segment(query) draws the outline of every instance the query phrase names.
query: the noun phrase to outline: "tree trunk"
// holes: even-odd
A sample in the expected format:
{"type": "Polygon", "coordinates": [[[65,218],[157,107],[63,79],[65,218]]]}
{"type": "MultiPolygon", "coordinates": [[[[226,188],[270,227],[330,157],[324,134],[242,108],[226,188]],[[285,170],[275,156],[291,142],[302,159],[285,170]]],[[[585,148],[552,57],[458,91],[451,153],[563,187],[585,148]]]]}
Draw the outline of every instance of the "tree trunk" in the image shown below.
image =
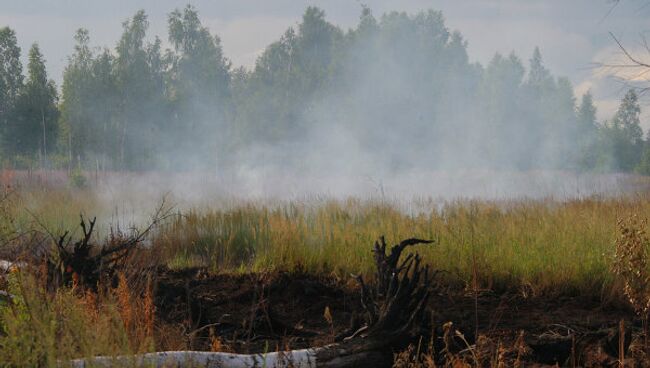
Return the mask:
{"type": "Polygon", "coordinates": [[[41,107],[42,126],[43,130],[43,161],[42,165],[44,169],[45,168],[47,161],[47,148],[46,143],[47,145],[46,136],[46,124],[44,112],[43,108],[41,107]]]}
{"type": "Polygon", "coordinates": [[[390,367],[392,363],[392,355],[381,351],[354,351],[346,350],[336,345],[317,348],[296,350],[287,352],[275,352],[264,354],[238,354],[215,352],[187,351],[156,352],[133,356],[107,357],[96,357],[91,360],[82,359],[71,361],[73,368],[127,366],[160,368],[167,367],[234,368],[278,368],[282,367],[305,368],[373,367],[390,367]]]}

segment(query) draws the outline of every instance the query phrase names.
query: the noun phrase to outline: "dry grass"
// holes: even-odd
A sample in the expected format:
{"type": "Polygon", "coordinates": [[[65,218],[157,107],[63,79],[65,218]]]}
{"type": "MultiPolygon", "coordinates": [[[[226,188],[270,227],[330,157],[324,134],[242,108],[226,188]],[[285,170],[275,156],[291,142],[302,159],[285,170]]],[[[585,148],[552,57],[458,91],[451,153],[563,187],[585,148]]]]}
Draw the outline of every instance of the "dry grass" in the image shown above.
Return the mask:
{"type": "Polygon", "coordinates": [[[647,219],[640,219],[636,216],[631,216],[628,218],[619,220],[618,224],[619,230],[619,235],[616,240],[616,246],[612,267],[615,274],[622,279],[623,288],[623,292],[639,317],[642,321],[645,340],[644,344],[646,351],[648,348],[648,319],[650,311],[650,272],[648,265],[650,254],[650,243],[646,231],[648,224],[647,219]]]}
{"type": "Polygon", "coordinates": [[[60,362],[75,358],[99,355],[115,355],[136,353],[153,350],[153,335],[147,324],[147,318],[141,318],[146,303],[132,295],[132,292],[121,287],[100,295],[88,292],[82,294],[72,289],[61,289],[54,293],[45,291],[42,284],[27,272],[20,272],[12,275],[9,290],[13,296],[12,301],[0,303],[0,326],[2,330],[0,337],[0,365],[11,367],[27,366],[50,367],[61,366],[60,362]],[[125,305],[125,292],[128,298],[125,305]]]}

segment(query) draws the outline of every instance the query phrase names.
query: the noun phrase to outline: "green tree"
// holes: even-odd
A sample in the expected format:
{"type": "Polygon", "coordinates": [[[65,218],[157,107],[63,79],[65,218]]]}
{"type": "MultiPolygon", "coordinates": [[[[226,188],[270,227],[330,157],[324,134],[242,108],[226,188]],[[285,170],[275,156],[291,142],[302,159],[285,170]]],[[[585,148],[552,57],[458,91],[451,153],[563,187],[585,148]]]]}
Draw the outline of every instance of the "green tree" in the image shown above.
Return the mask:
{"type": "MultiPolygon", "coordinates": [[[[94,138],[95,128],[93,124],[95,111],[93,111],[92,100],[99,86],[93,83],[93,54],[89,45],[89,32],[85,29],[78,29],[74,37],[75,41],[74,52],[69,58],[63,76],[61,111],[61,119],[62,133],[60,137],[60,145],[64,147],[71,165],[73,160],[77,160],[76,164],[80,166],[82,158],[98,143],[94,138]]],[[[103,100],[105,105],[110,101],[103,100]]]]}
{"type": "Polygon", "coordinates": [[[117,167],[128,169],[144,169],[149,167],[157,157],[158,148],[156,143],[160,140],[160,130],[165,124],[163,117],[165,105],[164,74],[165,67],[161,53],[161,41],[156,37],[152,43],[146,43],[146,36],[149,25],[148,18],[144,11],[140,10],[135,13],[133,17],[123,22],[123,32],[117,45],[114,63],[115,82],[118,99],[115,114],[115,128],[118,138],[117,167]]]}
{"type": "Polygon", "coordinates": [[[12,137],[14,142],[11,148],[14,153],[28,155],[34,155],[38,153],[42,159],[43,163],[47,162],[48,152],[52,152],[57,141],[59,111],[57,107],[58,99],[56,88],[53,81],[48,79],[44,58],[37,44],[33,44],[29,52],[28,77],[16,103],[16,118],[8,126],[8,136],[12,137]]]}
{"type": "MultiPolygon", "coordinates": [[[[230,62],[225,58],[219,37],[211,34],[208,28],[202,25],[197,10],[189,5],[181,11],[177,9],[169,14],[168,21],[169,40],[175,51],[169,55],[170,73],[171,74],[169,95],[173,119],[170,134],[175,139],[169,140],[170,144],[167,150],[172,156],[199,163],[214,163],[220,145],[226,143],[230,134],[226,120],[230,114],[230,62]]],[[[179,161],[177,165],[184,164],[179,161]]]]}
{"type": "Polygon", "coordinates": [[[334,67],[336,50],[345,46],[340,43],[343,37],[341,30],[327,21],[323,10],[315,7],[308,7],[296,29],[288,28],[279,40],[269,45],[258,59],[253,72],[248,81],[248,101],[238,106],[238,121],[237,126],[244,130],[248,142],[254,137],[259,137],[263,143],[274,144],[281,142],[295,142],[313,128],[315,122],[304,113],[313,107],[317,97],[327,95],[332,85],[332,78],[336,74],[334,67]]]}
{"type": "Polygon", "coordinates": [[[210,103],[221,102],[229,93],[228,87],[230,78],[229,73],[230,64],[223,54],[220,37],[211,35],[209,29],[201,24],[198,13],[192,6],[188,5],[183,11],[176,10],[171,13],[168,20],[169,40],[175,51],[172,68],[177,83],[175,92],[184,95],[189,99],[194,98],[200,98],[210,103]]]}
{"type": "Polygon", "coordinates": [[[579,138],[579,132],[576,113],[576,100],[573,87],[568,78],[564,77],[558,77],[547,92],[550,93],[541,113],[545,121],[544,128],[545,137],[546,141],[543,148],[544,152],[544,157],[548,162],[548,166],[552,168],[563,169],[577,169],[580,152],[579,148],[576,143],[579,138]]]}
{"type": "Polygon", "coordinates": [[[139,150],[135,151],[136,147],[145,148],[137,142],[142,138],[139,134],[143,125],[147,124],[148,116],[147,101],[152,95],[150,88],[150,73],[145,42],[146,33],[149,26],[147,16],[143,10],[139,10],[133,17],[123,22],[123,32],[116,48],[115,70],[116,76],[116,81],[120,99],[117,119],[119,140],[118,166],[122,168],[130,168],[137,165],[136,161],[140,162],[147,153],[139,150]]]}
{"type": "Polygon", "coordinates": [[[22,88],[23,82],[22,65],[20,61],[20,48],[17,44],[16,32],[7,27],[0,28],[0,128],[2,132],[3,152],[8,150],[7,145],[11,145],[14,139],[12,136],[8,136],[7,127],[12,119],[13,112],[18,95],[22,88]]]}
{"type": "Polygon", "coordinates": [[[578,168],[584,170],[594,169],[597,165],[599,152],[598,139],[598,124],[596,118],[596,108],[593,102],[593,98],[589,90],[582,96],[580,105],[577,111],[577,130],[578,138],[576,142],[579,150],[577,160],[578,168]]]}
{"type": "Polygon", "coordinates": [[[643,132],[640,123],[640,107],[637,94],[633,89],[630,89],[623,98],[617,111],[610,124],[609,137],[611,141],[612,153],[613,158],[616,164],[616,168],[623,171],[630,171],[637,165],[640,160],[643,142],[643,132]]]}
{"type": "Polygon", "coordinates": [[[553,110],[557,101],[554,97],[555,93],[555,81],[548,70],[544,65],[540,49],[536,47],[530,59],[527,78],[524,84],[524,92],[525,98],[522,102],[523,107],[526,111],[523,119],[520,120],[521,127],[526,133],[525,141],[526,147],[519,165],[519,169],[526,169],[553,166],[556,157],[549,157],[557,147],[546,147],[545,143],[552,143],[557,135],[556,123],[553,110]]]}
{"type": "Polygon", "coordinates": [[[429,10],[410,15],[403,12],[392,12],[381,16],[375,36],[362,32],[346,46],[349,60],[337,75],[358,85],[344,89],[340,104],[347,107],[337,117],[356,132],[363,149],[373,150],[378,142],[391,147],[403,146],[404,141],[410,142],[406,147],[395,152],[380,150],[371,151],[378,159],[393,169],[415,167],[435,168],[452,161],[466,162],[470,165],[478,164],[482,153],[476,145],[464,150],[457,149],[470,142],[477,142],[481,139],[482,129],[469,128],[469,122],[477,122],[475,115],[476,97],[480,81],[480,69],[469,63],[466,48],[466,43],[460,33],[450,31],[441,12],[429,10]],[[387,134],[383,127],[394,127],[394,132],[387,134]],[[449,156],[449,152],[455,152],[453,160],[440,159],[449,156]]]}
{"type": "MultiPolygon", "coordinates": [[[[149,167],[187,167],[187,162],[213,166],[214,160],[245,154],[256,146],[282,145],[282,165],[304,165],[304,154],[317,150],[301,142],[305,136],[334,137],[345,131],[345,139],[317,143],[334,153],[340,144],[357,146],[382,167],[401,169],[412,167],[437,168],[467,166],[530,169],[578,169],[644,170],[639,162],[646,144],[641,137],[638,100],[632,91],[625,96],[615,117],[607,125],[597,125],[592,95],[584,94],[578,108],[570,80],[553,76],[544,64],[540,49],[534,49],[527,72],[517,55],[496,55],[485,67],[469,61],[466,42],[460,33],[449,29],[441,12],[425,11],[412,15],[394,11],[375,18],[368,7],[362,6],[358,27],[345,31],[328,22],[322,9],[307,7],[300,23],[266,48],[251,71],[243,68],[233,69],[223,53],[220,39],[201,23],[197,10],[189,5],[168,15],[169,50],[163,51],[160,38],[147,38],[149,24],[145,11],[139,11],[123,23],[123,33],[114,49],[91,49],[87,30],[79,30],[75,37],[76,45],[63,76],[59,142],[72,164],[123,169],[145,169],[149,167]],[[386,146],[401,148],[397,151],[379,149],[386,146]]],[[[47,79],[42,56],[36,47],[30,54],[29,81],[24,85],[15,34],[7,28],[0,30],[0,117],[4,152],[48,156],[56,139],[56,89],[47,79]]]]}
{"type": "Polygon", "coordinates": [[[550,84],[553,84],[553,79],[550,74],[549,70],[545,67],[543,63],[543,59],[539,47],[535,47],[533,54],[530,60],[530,66],[527,83],[528,85],[539,93],[541,93],[544,88],[548,88],[550,84]]]}
{"type": "Polygon", "coordinates": [[[640,123],[640,114],[641,110],[636,92],[631,88],[624,97],[613,119],[612,124],[622,130],[627,140],[632,144],[637,144],[643,139],[643,132],[640,123]]]}
{"type": "Polygon", "coordinates": [[[120,158],[118,148],[121,142],[119,133],[120,123],[120,102],[122,97],[119,92],[117,77],[115,71],[115,56],[107,49],[105,49],[91,59],[89,79],[83,83],[89,83],[89,90],[84,99],[82,108],[88,118],[86,125],[87,131],[86,152],[86,161],[94,167],[100,167],[105,169],[112,164],[119,164],[120,158]]]}
{"type": "Polygon", "coordinates": [[[641,158],[638,164],[635,169],[636,172],[643,175],[650,175],[650,145],[646,139],[641,157],[641,158]]]}
{"type": "Polygon", "coordinates": [[[308,7],[302,17],[302,21],[298,26],[298,36],[296,40],[296,72],[301,74],[303,84],[300,92],[312,93],[320,88],[324,87],[323,83],[329,80],[330,67],[333,57],[335,48],[341,37],[341,31],[325,19],[325,11],[316,7],[308,7]]]}
{"type": "Polygon", "coordinates": [[[509,167],[516,164],[522,157],[516,145],[502,145],[504,139],[515,142],[520,142],[529,138],[524,125],[520,123],[522,94],[522,86],[525,70],[519,58],[513,53],[506,57],[496,53],[483,72],[478,91],[478,106],[481,110],[482,124],[487,128],[482,139],[478,141],[482,153],[489,162],[496,163],[496,166],[502,166],[509,167]]]}
{"type": "Polygon", "coordinates": [[[597,112],[596,108],[593,102],[593,97],[590,91],[588,91],[582,96],[580,105],[577,112],[577,120],[581,133],[589,135],[594,133],[597,128],[596,112],[597,112]]]}

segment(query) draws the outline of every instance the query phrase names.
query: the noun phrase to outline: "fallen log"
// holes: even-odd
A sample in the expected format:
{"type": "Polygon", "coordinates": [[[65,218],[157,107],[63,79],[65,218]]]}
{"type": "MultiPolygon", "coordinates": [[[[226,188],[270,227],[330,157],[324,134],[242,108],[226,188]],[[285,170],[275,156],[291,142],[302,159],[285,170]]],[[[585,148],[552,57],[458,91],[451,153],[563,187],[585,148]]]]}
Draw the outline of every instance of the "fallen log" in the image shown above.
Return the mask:
{"type": "Polygon", "coordinates": [[[374,287],[365,283],[362,277],[357,277],[361,287],[362,304],[365,311],[365,325],[355,331],[341,342],[321,347],[307,349],[261,354],[237,354],[217,352],[182,351],[157,352],[128,356],[111,357],[103,356],[86,359],[78,359],[71,362],[74,368],[123,366],[138,367],[168,367],[235,368],[281,367],[310,368],[391,367],[393,350],[410,342],[412,328],[422,321],[423,311],[429,296],[429,287],[433,276],[429,271],[429,266],[421,266],[421,260],[418,254],[409,254],[400,262],[401,253],[409,246],[432,243],[431,241],[412,238],[404,240],[391,248],[387,255],[385,239],[381,237],[374,245],[373,252],[377,269],[374,287]]]}
{"type": "Polygon", "coordinates": [[[352,354],[335,346],[325,346],[319,348],[295,350],[286,352],[278,352],[254,354],[239,354],[216,352],[190,351],[174,351],[149,353],[133,356],[120,356],[116,357],[102,356],[93,358],[89,360],[80,359],[71,361],[73,368],[102,367],[153,367],[157,368],[182,367],[221,368],[278,368],[282,367],[305,368],[324,368],[380,366],[386,365],[385,355],[379,352],[360,352],[352,354]]]}

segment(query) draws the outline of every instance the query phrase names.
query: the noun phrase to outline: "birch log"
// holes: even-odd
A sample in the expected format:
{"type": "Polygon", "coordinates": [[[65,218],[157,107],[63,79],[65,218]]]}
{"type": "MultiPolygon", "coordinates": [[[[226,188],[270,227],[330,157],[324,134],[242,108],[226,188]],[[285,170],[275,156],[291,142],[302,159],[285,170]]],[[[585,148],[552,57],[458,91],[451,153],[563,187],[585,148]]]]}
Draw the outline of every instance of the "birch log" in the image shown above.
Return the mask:
{"type": "Polygon", "coordinates": [[[344,349],[337,349],[336,345],[323,347],[297,350],[285,352],[275,352],[264,354],[239,354],[216,352],[188,351],[179,351],[157,352],[131,356],[122,356],[114,357],[102,356],[89,359],[78,359],[71,362],[72,368],[105,367],[143,367],[160,368],[183,367],[218,368],[278,368],[282,367],[305,368],[373,367],[390,366],[387,362],[391,362],[390,357],[380,352],[362,352],[352,353],[344,349]]]}

